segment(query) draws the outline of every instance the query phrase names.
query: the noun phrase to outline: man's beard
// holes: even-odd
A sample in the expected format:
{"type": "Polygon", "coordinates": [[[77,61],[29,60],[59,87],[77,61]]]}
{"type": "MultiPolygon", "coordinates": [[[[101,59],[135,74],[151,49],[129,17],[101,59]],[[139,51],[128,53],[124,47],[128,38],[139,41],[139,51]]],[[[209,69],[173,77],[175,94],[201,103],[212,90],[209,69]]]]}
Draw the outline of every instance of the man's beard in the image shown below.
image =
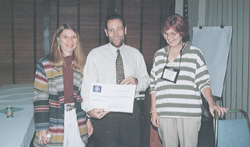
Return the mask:
{"type": "Polygon", "coordinates": [[[112,39],[110,42],[113,46],[118,48],[122,46],[124,42],[124,38],[120,38],[120,42],[117,44],[116,45],[112,39]]]}

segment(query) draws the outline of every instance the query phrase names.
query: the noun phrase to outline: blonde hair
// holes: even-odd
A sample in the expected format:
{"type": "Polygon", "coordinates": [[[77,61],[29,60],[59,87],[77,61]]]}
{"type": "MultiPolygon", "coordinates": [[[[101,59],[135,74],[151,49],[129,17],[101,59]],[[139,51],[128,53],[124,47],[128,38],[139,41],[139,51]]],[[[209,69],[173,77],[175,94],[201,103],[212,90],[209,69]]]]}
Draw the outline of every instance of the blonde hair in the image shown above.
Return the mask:
{"type": "Polygon", "coordinates": [[[66,64],[63,57],[62,52],[62,50],[59,44],[60,38],[60,36],[63,31],[63,30],[67,29],[71,30],[77,34],[77,45],[75,49],[73,51],[73,55],[72,53],[73,59],[72,64],[72,68],[75,69],[83,68],[85,64],[85,56],[80,42],[79,35],[79,34],[75,27],[71,26],[68,24],[64,24],[60,26],[56,32],[53,37],[52,43],[48,57],[48,59],[51,65],[55,67],[61,67],[66,66],[66,64]]]}

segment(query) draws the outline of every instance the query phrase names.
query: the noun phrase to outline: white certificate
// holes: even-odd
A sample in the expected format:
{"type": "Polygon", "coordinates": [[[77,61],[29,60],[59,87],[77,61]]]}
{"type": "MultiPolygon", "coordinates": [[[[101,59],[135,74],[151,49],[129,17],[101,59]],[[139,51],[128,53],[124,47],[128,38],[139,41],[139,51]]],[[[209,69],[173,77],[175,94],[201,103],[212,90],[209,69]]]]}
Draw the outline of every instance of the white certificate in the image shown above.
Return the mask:
{"type": "Polygon", "coordinates": [[[133,112],[133,108],[135,92],[136,85],[120,85],[110,84],[96,83],[92,83],[90,91],[90,104],[91,108],[103,108],[106,110],[104,111],[120,112],[131,113],[133,112]]]}

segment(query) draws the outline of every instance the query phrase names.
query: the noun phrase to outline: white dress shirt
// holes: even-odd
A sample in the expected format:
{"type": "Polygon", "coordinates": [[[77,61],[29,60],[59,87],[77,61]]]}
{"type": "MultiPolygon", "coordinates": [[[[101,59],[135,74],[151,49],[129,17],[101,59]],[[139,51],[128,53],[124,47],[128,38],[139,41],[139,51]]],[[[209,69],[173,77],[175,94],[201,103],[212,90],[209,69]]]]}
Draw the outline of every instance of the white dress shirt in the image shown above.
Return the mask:
{"type": "MultiPolygon", "coordinates": [[[[94,49],[89,53],[84,70],[82,85],[81,95],[83,99],[82,107],[87,113],[91,109],[89,103],[89,89],[92,83],[116,84],[116,65],[117,49],[109,43],[109,44],[104,45],[94,49]]],[[[148,87],[150,82],[145,63],[144,59],[141,53],[136,49],[127,45],[123,44],[124,45],[120,48],[120,52],[122,57],[124,69],[125,78],[131,76],[138,79],[138,83],[136,89],[135,99],[138,96],[140,91],[145,91],[148,87]]]]}

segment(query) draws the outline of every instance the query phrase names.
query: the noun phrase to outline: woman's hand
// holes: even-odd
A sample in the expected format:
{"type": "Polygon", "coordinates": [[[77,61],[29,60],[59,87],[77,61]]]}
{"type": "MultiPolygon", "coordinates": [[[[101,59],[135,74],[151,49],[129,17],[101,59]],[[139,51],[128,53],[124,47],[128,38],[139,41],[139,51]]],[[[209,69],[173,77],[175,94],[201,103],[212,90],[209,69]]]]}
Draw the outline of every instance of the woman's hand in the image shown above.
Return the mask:
{"type": "Polygon", "coordinates": [[[88,133],[88,137],[90,137],[93,133],[93,126],[91,120],[89,120],[87,121],[88,133]]]}
{"type": "Polygon", "coordinates": [[[216,105],[213,99],[212,92],[211,93],[211,88],[207,86],[208,87],[203,88],[203,89],[202,93],[205,98],[207,101],[209,105],[209,110],[211,114],[213,117],[215,116],[214,111],[216,110],[219,116],[222,115],[228,111],[228,108],[217,106],[219,105],[216,105]]]}
{"type": "Polygon", "coordinates": [[[39,130],[38,142],[39,144],[44,145],[48,144],[49,142],[49,140],[47,136],[49,133],[49,131],[47,130],[41,130],[40,132],[39,130]]]}
{"type": "Polygon", "coordinates": [[[215,116],[214,111],[216,110],[219,116],[222,115],[224,115],[225,112],[226,114],[229,109],[224,107],[221,107],[213,103],[211,104],[209,104],[209,110],[212,116],[214,117],[215,116]]]}
{"type": "Polygon", "coordinates": [[[157,113],[156,112],[152,112],[151,115],[151,121],[153,126],[159,128],[159,117],[157,113]]]}

